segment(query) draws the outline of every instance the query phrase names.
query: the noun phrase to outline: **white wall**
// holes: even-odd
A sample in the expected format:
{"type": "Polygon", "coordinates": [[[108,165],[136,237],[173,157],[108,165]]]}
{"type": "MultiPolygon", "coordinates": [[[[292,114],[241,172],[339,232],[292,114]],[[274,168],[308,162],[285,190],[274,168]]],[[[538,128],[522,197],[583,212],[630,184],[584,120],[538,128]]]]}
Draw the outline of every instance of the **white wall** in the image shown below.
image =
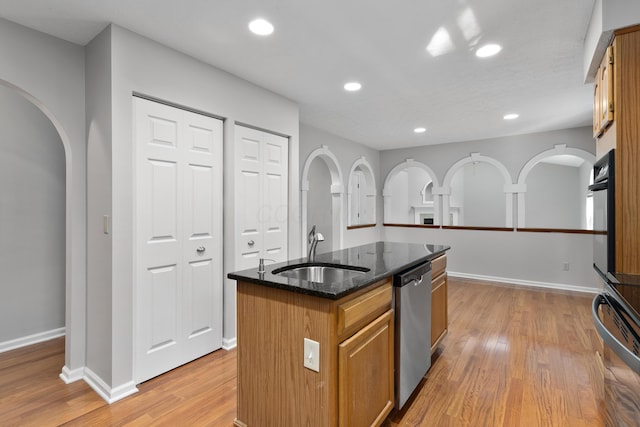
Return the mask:
{"type": "Polygon", "coordinates": [[[317,254],[334,251],[332,212],[331,177],[328,167],[321,158],[316,158],[311,164],[308,175],[309,183],[309,190],[307,194],[308,217],[307,226],[310,230],[313,225],[316,225],[316,231],[322,234],[325,240],[318,243],[316,251],[317,254]]]}
{"type": "Polygon", "coordinates": [[[635,25],[640,24],[640,2],[636,0],[595,0],[589,24],[585,38],[583,59],[585,82],[593,82],[598,67],[606,49],[612,39],[614,30],[635,25]]]}
{"type": "Polygon", "coordinates": [[[0,270],[1,277],[0,296],[0,343],[56,330],[65,327],[65,155],[61,140],[51,121],[32,103],[12,89],[0,86],[0,179],[0,270]]]}
{"type": "Polygon", "coordinates": [[[581,168],[544,163],[538,163],[531,171],[527,178],[526,209],[526,227],[535,228],[556,228],[579,229],[583,228],[584,218],[584,198],[589,183],[583,183],[580,178],[581,168]]]}
{"type": "MultiPolygon", "coordinates": [[[[89,123],[111,120],[111,135],[105,134],[108,153],[92,152],[96,155],[112,156],[111,178],[100,191],[109,197],[109,202],[103,206],[91,204],[89,222],[101,220],[103,214],[112,214],[112,241],[89,249],[90,258],[101,257],[106,248],[112,257],[111,273],[112,277],[105,292],[112,304],[104,313],[89,313],[89,323],[98,322],[100,328],[111,329],[110,335],[105,337],[88,336],[88,348],[94,348],[96,355],[105,345],[103,340],[112,340],[111,349],[87,366],[106,384],[106,393],[111,393],[110,398],[116,399],[131,391],[133,375],[133,307],[134,271],[133,254],[135,230],[133,213],[134,199],[133,189],[132,94],[139,93],[224,118],[224,182],[225,274],[234,268],[234,176],[232,167],[234,155],[234,123],[247,124],[290,137],[289,149],[290,201],[289,247],[290,257],[300,256],[299,196],[298,107],[291,101],[206,64],[117,26],[112,26],[98,37],[109,37],[110,48],[102,49],[100,43],[89,47],[88,55],[96,55],[95,61],[110,64],[111,76],[109,83],[110,96],[100,102],[110,103],[110,112],[93,111],[87,119],[89,123]]],[[[235,281],[224,279],[224,341],[231,346],[235,341],[235,281]]],[[[99,275],[100,269],[92,269],[88,272],[90,292],[105,285],[99,275]]],[[[88,80],[100,85],[104,83],[100,76],[88,76],[88,80]]],[[[100,136],[89,134],[89,146],[100,136]]],[[[89,88],[97,96],[103,89],[89,88]]],[[[98,261],[90,260],[89,265],[97,265],[98,261]]],[[[101,72],[96,68],[92,74],[101,72]]]]}
{"type": "MultiPolygon", "coordinates": [[[[596,289],[600,286],[598,277],[592,271],[592,235],[558,233],[539,233],[521,232],[425,229],[386,227],[382,234],[382,238],[393,241],[424,242],[452,245],[449,257],[449,270],[464,275],[543,284],[556,287],[596,289]],[[569,262],[569,271],[563,271],[565,262],[569,262]]],[[[384,178],[393,167],[410,158],[423,163],[432,169],[441,183],[448,169],[459,160],[467,157],[474,152],[496,159],[506,167],[515,184],[521,169],[531,158],[560,144],[594,153],[595,147],[590,126],[555,131],[474,141],[418,147],[414,148],[382,151],[380,155],[380,173],[384,178]]]]}
{"type": "Polygon", "coordinates": [[[104,234],[103,216],[112,217],[111,207],[112,191],[112,156],[111,152],[112,124],[111,84],[112,72],[110,52],[111,48],[111,33],[109,28],[96,37],[87,47],[86,66],[87,151],[87,272],[88,276],[87,297],[87,334],[89,338],[86,350],[87,365],[98,378],[111,379],[111,366],[108,359],[113,349],[111,318],[114,304],[111,288],[113,263],[112,262],[112,234],[104,234]]]}
{"type": "Polygon", "coordinates": [[[73,380],[81,378],[85,359],[85,332],[86,222],[86,163],[84,77],[84,50],[80,47],[2,19],[0,19],[0,70],[0,85],[11,87],[39,108],[52,122],[62,141],[65,152],[65,213],[65,270],[66,306],[65,321],[67,338],[65,342],[65,366],[63,370],[63,380],[73,380]]]}
{"type": "Polygon", "coordinates": [[[461,230],[426,229],[386,227],[382,235],[383,240],[404,242],[441,244],[451,246],[447,259],[447,270],[453,275],[527,285],[592,292],[602,289],[601,280],[592,268],[592,236],[579,234],[543,233],[461,230]],[[569,262],[569,271],[564,271],[564,262],[569,262]]]}
{"type": "MultiPolygon", "coordinates": [[[[379,173],[380,157],[380,152],[355,142],[337,136],[306,124],[300,123],[300,163],[303,164],[312,152],[324,145],[337,157],[344,181],[343,184],[345,192],[344,196],[344,209],[343,216],[345,224],[343,246],[346,248],[377,241],[379,240],[382,221],[382,204],[381,189],[384,182],[379,173]],[[354,162],[362,156],[366,158],[372,169],[375,177],[376,187],[376,227],[346,230],[346,224],[348,224],[348,215],[346,190],[348,185],[349,173],[354,162]]],[[[297,180],[301,180],[302,176],[300,174],[297,180]]]]}
{"type": "Polygon", "coordinates": [[[505,212],[505,205],[504,180],[498,169],[489,163],[479,162],[477,164],[469,163],[456,173],[463,174],[463,214],[461,215],[462,221],[459,225],[470,226],[501,227],[505,227],[506,223],[505,212]]]}
{"type": "Polygon", "coordinates": [[[390,218],[384,218],[384,223],[403,224],[408,224],[413,223],[413,218],[410,211],[410,202],[409,191],[410,187],[409,180],[409,172],[407,168],[398,172],[389,184],[391,196],[391,200],[389,212],[390,214],[390,218]]]}

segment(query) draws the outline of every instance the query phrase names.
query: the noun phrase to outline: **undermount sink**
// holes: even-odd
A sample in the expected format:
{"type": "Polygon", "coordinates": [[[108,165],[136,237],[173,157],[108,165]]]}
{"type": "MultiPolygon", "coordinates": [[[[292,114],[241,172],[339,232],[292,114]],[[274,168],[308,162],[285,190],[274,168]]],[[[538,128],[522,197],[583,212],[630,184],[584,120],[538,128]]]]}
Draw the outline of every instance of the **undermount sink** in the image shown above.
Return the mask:
{"type": "Polygon", "coordinates": [[[341,282],[362,276],[369,271],[369,268],[339,265],[317,264],[299,264],[284,267],[274,270],[273,274],[285,277],[319,283],[332,283],[341,282]]]}

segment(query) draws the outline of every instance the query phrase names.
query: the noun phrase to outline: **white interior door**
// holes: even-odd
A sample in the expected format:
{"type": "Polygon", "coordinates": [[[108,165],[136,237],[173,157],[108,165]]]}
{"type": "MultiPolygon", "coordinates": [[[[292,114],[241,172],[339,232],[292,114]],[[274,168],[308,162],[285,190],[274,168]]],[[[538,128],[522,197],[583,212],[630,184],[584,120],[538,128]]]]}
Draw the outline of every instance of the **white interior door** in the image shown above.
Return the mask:
{"type": "Polygon", "coordinates": [[[222,288],[223,280],[222,257],[222,121],[212,118],[139,98],[134,98],[135,116],[136,172],[136,269],[135,298],[136,338],[135,379],[139,383],[222,347],[222,288]]]}
{"type": "Polygon", "coordinates": [[[288,218],[288,142],[287,138],[238,125],[234,127],[237,153],[236,160],[236,192],[235,196],[236,210],[236,247],[238,252],[236,268],[240,270],[257,267],[259,257],[272,259],[278,262],[287,260],[288,218]]]}

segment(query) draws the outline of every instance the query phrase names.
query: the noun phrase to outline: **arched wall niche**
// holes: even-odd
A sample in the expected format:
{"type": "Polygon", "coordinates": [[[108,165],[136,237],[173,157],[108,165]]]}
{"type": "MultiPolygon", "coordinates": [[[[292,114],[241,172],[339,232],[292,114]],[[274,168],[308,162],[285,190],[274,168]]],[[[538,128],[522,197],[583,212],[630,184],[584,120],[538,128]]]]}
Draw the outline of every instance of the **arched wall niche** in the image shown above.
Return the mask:
{"type": "MultiPolygon", "coordinates": [[[[499,225],[506,228],[513,228],[513,194],[518,192],[517,186],[513,184],[512,178],[507,169],[502,163],[495,159],[487,156],[484,156],[479,153],[472,153],[467,157],[462,159],[453,164],[444,177],[442,188],[443,199],[442,203],[443,209],[443,220],[442,225],[447,226],[451,225],[451,217],[457,212],[451,207],[452,189],[452,182],[458,172],[468,165],[482,163],[490,165],[496,168],[503,182],[504,202],[504,212],[505,216],[504,225],[499,225]]],[[[465,226],[473,226],[478,224],[465,224],[465,226]]]]}
{"type": "MultiPolygon", "coordinates": [[[[394,191],[393,184],[398,175],[411,168],[416,168],[425,172],[430,178],[432,182],[433,205],[429,207],[433,214],[433,223],[437,225],[441,224],[440,213],[440,196],[442,193],[438,183],[437,177],[433,170],[423,163],[414,160],[410,158],[395,166],[386,176],[382,192],[384,205],[383,220],[386,223],[393,223],[389,219],[393,217],[392,211],[394,191]]],[[[418,211],[415,216],[420,216],[418,211]]],[[[415,210],[420,208],[412,207],[415,210]]],[[[411,223],[416,224],[415,220],[411,223]]],[[[407,209],[411,208],[407,205],[407,209]]]]}
{"type": "Polygon", "coordinates": [[[581,149],[573,148],[569,147],[565,144],[557,144],[551,149],[543,151],[532,158],[523,166],[519,174],[517,182],[518,202],[517,201],[518,220],[517,224],[518,228],[524,228],[527,226],[526,213],[527,203],[526,205],[527,181],[531,175],[532,170],[541,162],[551,157],[564,155],[577,157],[585,161],[592,167],[596,160],[593,154],[581,149]]]}
{"type": "Polygon", "coordinates": [[[331,178],[331,189],[330,187],[332,208],[331,207],[333,225],[332,232],[333,250],[337,250],[343,248],[344,208],[344,182],[340,166],[337,158],[326,145],[322,145],[321,147],[311,152],[304,164],[301,181],[301,228],[302,248],[303,256],[306,256],[308,247],[307,239],[311,224],[308,224],[308,194],[310,186],[309,181],[309,171],[312,163],[317,159],[321,160],[328,168],[331,178]]]}
{"type": "Polygon", "coordinates": [[[347,192],[348,220],[348,225],[376,224],[376,189],[375,176],[371,166],[364,156],[355,161],[351,167],[349,174],[349,179],[347,192]],[[358,217],[364,220],[354,221],[355,215],[355,210],[361,211],[355,207],[357,206],[362,207],[353,191],[355,183],[356,175],[359,171],[364,176],[366,187],[364,191],[364,197],[366,201],[366,218],[358,217]]]}

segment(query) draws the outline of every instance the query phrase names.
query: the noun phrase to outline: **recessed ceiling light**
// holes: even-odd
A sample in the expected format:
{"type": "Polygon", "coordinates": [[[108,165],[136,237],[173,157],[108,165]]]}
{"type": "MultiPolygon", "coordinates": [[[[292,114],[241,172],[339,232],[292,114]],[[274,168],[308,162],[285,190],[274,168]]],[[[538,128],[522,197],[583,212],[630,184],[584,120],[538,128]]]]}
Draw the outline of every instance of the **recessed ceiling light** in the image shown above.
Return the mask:
{"type": "Polygon", "coordinates": [[[360,83],[356,82],[349,82],[344,85],[344,89],[348,91],[357,91],[361,89],[362,87],[362,85],[360,83]]]}
{"type": "Polygon", "coordinates": [[[502,49],[501,45],[495,44],[488,44],[479,48],[476,52],[476,56],[483,58],[493,56],[500,52],[502,49]]]}
{"type": "Polygon", "coordinates": [[[426,132],[426,128],[424,127],[418,127],[414,129],[414,132],[417,133],[422,133],[426,132]]]}
{"type": "Polygon", "coordinates": [[[511,120],[515,119],[519,117],[519,114],[514,113],[510,113],[503,116],[503,119],[506,120],[511,120]]]}
{"type": "Polygon", "coordinates": [[[249,23],[249,29],[255,34],[264,36],[272,34],[274,30],[274,26],[269,22],[264,19],[260,18],[254,20],[249,23]]]}

